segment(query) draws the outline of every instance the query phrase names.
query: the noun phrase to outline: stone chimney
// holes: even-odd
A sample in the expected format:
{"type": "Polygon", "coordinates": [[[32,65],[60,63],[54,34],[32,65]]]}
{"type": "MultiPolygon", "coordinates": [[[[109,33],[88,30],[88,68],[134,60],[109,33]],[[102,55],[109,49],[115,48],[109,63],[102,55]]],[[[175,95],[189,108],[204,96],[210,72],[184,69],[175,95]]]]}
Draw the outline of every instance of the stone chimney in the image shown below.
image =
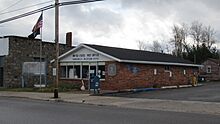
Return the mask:
{"type": "Polygon", "coordinates": [[[72,45],[72,32],[68,32],[67,34],[66,32],[66,43],[67,47],[71,47],[72,45]]]}

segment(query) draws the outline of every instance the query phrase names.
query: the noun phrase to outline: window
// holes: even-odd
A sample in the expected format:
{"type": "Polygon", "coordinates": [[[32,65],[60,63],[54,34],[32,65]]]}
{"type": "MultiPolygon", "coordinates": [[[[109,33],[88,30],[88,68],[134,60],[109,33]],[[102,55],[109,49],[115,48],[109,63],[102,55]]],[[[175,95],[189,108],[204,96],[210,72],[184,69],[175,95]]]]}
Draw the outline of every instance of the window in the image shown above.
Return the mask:
{"type": "Polygon", "coordinates": [[[66,78],[66,66],[61,66],[60,69],[60,77],[65,78],[66,78]]]}
{"type": "Polygon", "coordinates": [[[206,71],[207,73],[211,73],[211,66],[207,66],[206,71]]]}
{"type": "Polygon", "coordinates": [[[170,66],[165,66],[165,70],[170,71],[170,66]]]}
{"type": "Polygon", "coordinates": [[[4,56],[0,56],[0,67],[3,67],[4,61],[4,56]]]}
{"type": "Polygon", "coordinates": [[[89,76],[89,65],[83,65],[82,68],[82,78],[88,78],[89,76]]]}
{"type": "Polygon", "coordinates": [[[73,67],[74,66],[70,65],[68,66],[67,67],[67,77],[70,78],[74,78],[74,72],[73,74],[74,70],[73,72],[73,67]]]}
{"type": "MultiPolygon", "coordinates": [[[[40,57],[34,57],[33,60],[34,58],[34,62],[40,62],[40,57]]],[[[44,62],[45,60],[45,58],[41,58],[41,61],[44,62]]]]}
{"type": "Polygon", "coordinates": [[[91,77],[97,76],[96,75],[100,77],[100,79],[105,79],[105,63],[103,62],[89,63],[83,62],[81,63],[61,63],[60,66],[61,64],[60,71],[60,76],[61,78],[76,79],[80,79],[84,78],[85,79],[89,79],[91,77]]]}
{"type": "Polygon", "coordinates": [[[77,78],[75,79],[80,78],[81,78],[81,74],[80,76],[81,70],[80,65],[74,65],[74,78],[77,78]]]}
{"type": "Polygon", "coordinates": [[[105,79],[105,65],[99,65],[98,68],[98,74],[96,75],[98,75],[100,79],[105,79]]]}
{"type": "Polygon", "coordinates": [[[90,77],[94,77],[96,74],[96,66],[90,66],[90,77]]]}

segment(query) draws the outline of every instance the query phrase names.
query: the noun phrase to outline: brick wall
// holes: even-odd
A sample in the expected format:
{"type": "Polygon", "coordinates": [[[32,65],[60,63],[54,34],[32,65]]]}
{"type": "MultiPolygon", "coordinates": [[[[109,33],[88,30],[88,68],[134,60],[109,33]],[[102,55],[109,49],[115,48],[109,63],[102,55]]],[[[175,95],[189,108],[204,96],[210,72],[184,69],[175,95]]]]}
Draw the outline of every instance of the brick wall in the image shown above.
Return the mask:
{"type": "MultiPolygon", "coordinates": [[[[106,62],[105,68],[106,72],[106,76],[105,81],[101,81],[101,89],[104,90],[115,90],[130,89],[139,88],[154,87],[173,85],[179,85],[188,84],[190,83],[190,79],[193,75],[195,71],[197,76],[198,71],[198,68],[186,67],[174,66],[170,66],[170,70],[172,73],[172,77],[170,77],[170,73],[167,71],[165,71],[165,66],[161,65],[156,65],[136,64],[125,63],[111,62],[106,62]],[[108,73],[108,65],[110,64],[115,64],[117,69],[116,75],[114,76],[109,76],[108,73]],[[157,69],[157,73],[155,76],[154,73],[154,69],[157,69]],[[186,74],[184,76],[183,72],[184,68],[186,70],[186,74]],[[135,67],[135,71],[132,71],[132,67],[134,69],[135,67]]],[[[76,84],[79,85],[81,84],[81,80],[62,79],[61,82],[70,83],[76,84]]],[[[86,86],[87,88],[88,81],[89,80],[85,80],[86,86]]]]}
{"type": "Polygon", "coordinates": [[[110,76],[106,75],[106,81],[101,84],[103,89],[115,90],[126,89],[141,88],[148,87],[173,85],[188,84],[190,83],[190,77],[192,77],[194,72],[198,73],[198,69],[194,68],[186,67],[170,66],[170,71],[172,72],[172,76],[170,78],[170,73],[169,71],[165,71],[165,66],[159,65],[151,65],[139,64],[119,63],[116,62],[117,71],[117,75],[115,76],[110,76]],[[132,72],[130,68],[137,68],[138,71],[136,73],[132,72]],[[154,75],[154,69],[158,70],[156,75],[154,75]],[[184,69],[186,70],[186,75],[182,74],[184,69]]]}
{"type": "MultiPolygon", "coordinates": [[[[23,62],[34,62],[36,57],[40,57],[40,40],[36,40],[30,39],[24,37],[10,36],[9,39],[9,55],[5,56],[4,65],[4,87],[21,87],[22,77],[22,68],[23,62]]],[[[47,63],[47,79],[48,83],[52,83],[52,78],[53,80],[52,74],[52,70],[50,65],[50,61],[55,58],[55,45],[54,43],[46,42],[42,42],[42,58],[44,58],[47,63]]],[[[71,49],[71,48],[63,44],[60,44],[60,54],[62,54],[67,51],[71,49]]],[[[36,76],[32,78],[34,79],[28,80],[29,86],[33,86],[34,83],[39,82],[39,77],[36,76]]]]}

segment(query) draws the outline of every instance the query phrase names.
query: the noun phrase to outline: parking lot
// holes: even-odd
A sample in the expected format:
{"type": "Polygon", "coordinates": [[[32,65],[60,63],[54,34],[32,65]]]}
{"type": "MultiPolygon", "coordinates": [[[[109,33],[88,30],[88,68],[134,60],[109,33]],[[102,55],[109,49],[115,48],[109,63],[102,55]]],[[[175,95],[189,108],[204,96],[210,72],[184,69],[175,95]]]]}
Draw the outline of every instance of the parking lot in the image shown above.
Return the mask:
{"type": "Polygon", "coordinates": [[[139,92],[128,93],[124,93],[112,94],[114,96],[124,97],[137,98],[157,99],[176,100],[191,101],[195,101],[214,102],[220,102],[220,82],[210,82],[206,83],[203,83],[203,85],[198,87],[183,88],[177,89],[168,89],[151,91],[139,92]]]}

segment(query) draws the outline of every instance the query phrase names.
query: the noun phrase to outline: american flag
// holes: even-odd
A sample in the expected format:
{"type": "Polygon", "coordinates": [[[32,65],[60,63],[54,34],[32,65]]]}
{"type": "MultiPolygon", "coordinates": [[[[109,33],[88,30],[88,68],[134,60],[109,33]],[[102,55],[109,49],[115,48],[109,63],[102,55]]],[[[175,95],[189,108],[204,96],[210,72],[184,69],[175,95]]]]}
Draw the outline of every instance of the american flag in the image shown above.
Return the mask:
{"type": "Polygon", "coordinates": [[[29,35],[28,38],[33,38],[34,39],[39,33],[40,35],[40,28],[42,28],[43,24],[43,15],[42,12],[37,22],[34,26],[32,30],[32,34],[29,35]]]}
{"type": "Polygon", "coordinates": [[[36,32],[38,29],[42,28],[43,24],[43,21],[42,14],[41,14],[37,22],[34,27],[33,26],[32,32],[36,32]]]}

